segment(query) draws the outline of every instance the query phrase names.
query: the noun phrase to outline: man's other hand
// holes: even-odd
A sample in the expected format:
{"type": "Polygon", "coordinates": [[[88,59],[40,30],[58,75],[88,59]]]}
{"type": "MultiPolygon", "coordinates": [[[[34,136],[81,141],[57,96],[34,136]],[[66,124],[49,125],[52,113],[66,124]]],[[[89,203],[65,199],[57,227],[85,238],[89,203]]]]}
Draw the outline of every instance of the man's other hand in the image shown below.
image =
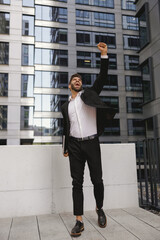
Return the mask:
{"type": "Polygon", "coordinates": [[[65,156],[63,157],[68,157],[69,156],[68,152],[63,154],[65,156]]]}
{"type": "Polygon", "coordinates": [[[97,46],[100,51],[101,51],[101,55],[107,55],[107,44],[103,43],[104,42],[99,42],[99,44],[97,46]]]}

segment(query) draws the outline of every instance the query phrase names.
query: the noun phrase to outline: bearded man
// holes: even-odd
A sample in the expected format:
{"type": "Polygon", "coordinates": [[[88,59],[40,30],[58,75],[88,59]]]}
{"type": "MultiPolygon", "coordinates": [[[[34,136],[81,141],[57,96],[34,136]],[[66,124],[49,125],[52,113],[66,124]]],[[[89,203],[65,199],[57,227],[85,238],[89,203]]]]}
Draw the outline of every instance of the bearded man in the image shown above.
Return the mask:
{"type": "Polygon", "coordinates": [[[100,146],[98,137],[102,134],[106,123],[108,119],[112,119],[117,111],[101,101],[99,95],[107,81],[108,65],[107,44],[100,42],[97,46],[101,53],[101,61],[100,72],[92,87],[82,90],[82,79],[79,74],[75,74],[70,77],[69,88],[71,92],[69,99],[62,107],[63,123],[63,153],[65,157],[69,157],[70,169],[72,180],[73,213],[76,217],[76,223],[71,232],[71,236],[74,237],[80,236],[82,231],[84,230],[84,225],[82,217],[83,213],[83,183],[85,163],[87,161],[90,173],[91,180],[94,187],[94,195],[96,203],[96,211],[98,215],[98,223],[100,227],[104,228],[107,224],[106,216],[103,210],[104,190],[102,175],[102,170],[100,146]]]}

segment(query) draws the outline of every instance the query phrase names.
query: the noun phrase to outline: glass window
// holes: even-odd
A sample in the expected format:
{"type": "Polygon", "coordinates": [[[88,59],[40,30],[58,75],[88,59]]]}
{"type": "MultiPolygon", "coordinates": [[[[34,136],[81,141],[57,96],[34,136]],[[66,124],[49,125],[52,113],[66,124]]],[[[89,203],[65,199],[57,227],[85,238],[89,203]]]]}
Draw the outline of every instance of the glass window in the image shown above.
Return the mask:
{"type": "Polygon", "coordinates": [[[0,34],[9,34],[9,30],[10,18],[10,14],[8,13],[0,12],[0,34]]]}
{"type": "MultiPolygon", "coordinates": [[[[116,91],[118,90],[118,86],[117,75],[108,75],[108,77],[106,81],[106,84],[105,84],[103,89],[109,91],[116,91]]],[[[94,82],[98,76],[98,74],[84,73],[78,73],[82,76],[83,82],[83,88],[90,87],[94,84],[94,82]]]]}
{"type": "Polygon", "coordinates": [[[32,7],[34,7],[34,0],[23,0],[23,6],[32,7]]]}
{"type": "Polygon", "coordinates": [[[0,4],[10,4],[10,0],[0,0],[0,4]]]}
{"type": "Polygon", "coordinates": [[[0,96],[8,96],[8,74],[6,73],[0,73],[0,96]]]}
{"type": "Polygon", "coordinates": [[[61,111],[61,107],[68,99],[68,95],[47,95],[43,94],[43,95],[38,94],[33,95],[35,96],[35,111],[48,112],[59,112],[61,111]]]}
{"type": "Polygon", "coordinates": [[[139,71],[139,56],[131,55],[124,55],[124,58],[125,70],[134,70],[139,71]]]}
{"type": "Polygon", "coordinates": [[[52,21],[58,22],[67,23],[67,8],[53,7],[47,6],[37,5],[35,6],[36,10],[36,14],[35,15],[37,20],[41,20],[52,21]]]}
{"type": "Polygon", "coordinates": [[[120,134],[120,120],[118,119],[114,119],[111,121],[108,120],[106,124],[107,128],[106,126],[104,130],[103,136],[119,136],[120,134]]]}
{"type": "Polygon", "coordinates": [[[87,0],[76,0],[76,4],[90,5],[95,6],[105,7],[110,8],[114,8],[114,0],[89,0],[91,1],[87,0]]]}
{"type": "Polygon", "coordinates": [[[0,42],[0,64],[9,64],[9,43],[4,42],[0,42]]]}
{"type": "Polygon", "coordinates": [[[0,105],[0,130],[7,130],[7,106],[4,105],[0,105]]]}
{"type": "Polygon", "coordinates": [[[33,93],[34,81],[34,76],[32,75],[23,74],[21,77],[21,96],[24,97],[33,97],[33,93]]]}
{"type": "Polygon", "coordinates": [[[141,49],[145,47],[150,41],[150,35],[149,20],[148,18],[149,14],[148,3],[145,3],[142,8],[141,8],[137,14],[139,22],[139,29],[140,43],[140,47],[141,49]]]}
{"type": "Polygon", "coordinates": [[[127,109],[127,113],[142,113],[142,107],[143,99],[141,98],[131,97],[127,97],[126,99],[127,109]]]}
{"type": "Polygon", "coordinates": [[[123,41],[124,49],[137,50],[139,50],[140,49],[139,36],[124,35],[123,36],[123,41]]]}
{"type": "Polygon", "coordinates": [[[24,15],[22,17],[22,35],[29,36],[34,36],[34,16],[24,15]]]}
{"type": "Polygon", "coordinates": [[[142,76],[143,90],[143,99],[144,103],[146,103],[154,99],[154,88],[153,83],[152,68],[153,68],[152,65],[152,59],[151,58],[147,59],[143,64],[142,62],[141,69],[142,76]]]}
{"type": "Polygon", "coordinates": [[[33,107],[29,106],[21,106],[21,130],[33,130],[33,107]]]}
{"type": "Polygon", "coordinates": [[[122,5],[122,9],[130,10],[134,10],[135,12],[136,8],[136,4],[134,4],[135,0],[121,0],[122,5]]]}
{"type": "Polygon", "coordinates": [[[22,44],[22,65],[27,66],[33,66],[34,64],[34,45],[22,44]]]}
{"type": "Polygon", "coordinates": [[[117,97],[104,96],[100,96],[100,97],[102,101],[107,103],[108,105],[109,103],[109,106],[114,108],[118,110],[116,111],[119,112],[119,98],[117,97]]]}
{"type": "Polygon", "coordinates": [[[143,135],[141,136],[145,135],[145,125],[143,120],[141,119],[128,119],[128,135],[130,136],[143,135]]]}
{"type": "Polygon", "coordinates": [[[47,42],[56,43],[67,44],[68,40],[67,39],[67,29],[52,28],[46,27],[35,27],[35,33],[36,41],[41,42],[47,42]]]}
{"type": "Polygon", "coordinates": [[[66,66],[68,66],[68,52],[67,50],[63,50],[55,49],[56,50],[50,49],[42,49],[36,48],[35,51],[35,64],[53,65],[66,66]]]}
{"type": "Polygon", "coordinates": [[[86,25],[104,27],[110,28],[114,28],[115,26],[115,18],[114,14],[110,13],[95,12],[80,10],[76,10],[76,24],[79,25],[86,25]]]}
{"type": "MultiPolygon", "coordinates": [[[[100,53],[86,52],[81,51],[77,51],[77,67],[94,68],[99,68],[100,66],[100,53]]],[[[116,69],[117,67],[117,63],[116,54],[108,54],[109,58],[109,69],[116,69]]]]}
{"type": "Polygon", "coordinates": [[[141,76],[125,76],[126,86],[126,91],[142,91],[142,80],[141,76]]]}
{"type": "Polygon", "coordinates": [[[134,30],[139,30],[138,22],[138,18],[133,16],[129,16],[123,15],[122,17],[123,25],[123,29],[134,30]]]}
{"type": "Polygon", "coordinates": [[[62,119],[58,118],[57,119],[51,118],[34,118],[34,135],[37,136],[61,136],[62,134],[62,119]]]}
{"type": "Polygon", "coordinates": [[[107,44],[108,48],[116,48],[116,43],[115,34],[109,33],[93,32],[83,31],[77,30],[76,33],[77,45],[88,46],[94,46],[98,44],[100,42],[105,42],[107,44]]]}

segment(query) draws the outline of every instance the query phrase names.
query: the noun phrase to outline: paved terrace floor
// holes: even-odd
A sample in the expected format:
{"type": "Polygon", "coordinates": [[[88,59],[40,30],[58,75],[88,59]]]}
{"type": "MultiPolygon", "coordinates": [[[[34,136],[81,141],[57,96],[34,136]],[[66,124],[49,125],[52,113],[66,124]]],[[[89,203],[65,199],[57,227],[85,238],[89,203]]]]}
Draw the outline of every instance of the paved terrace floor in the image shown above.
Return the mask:
{"type": "MultiPolygon", "coordinates": [[[[108,224],[106,228],[102,229],[97,226],[97,214],[93,211],[89,211],[85,213],[84,220],[84,225],[85,229],[80,237],[77,238],[80,240],[137,240],[160,240],[160,217],[154,214],[142,209],[138,208],[132,208],[128,209],[123,209],[105,210],[108,220],[108,224]]],[[[64,213],[62,214],[56,214],[33,216],[9,218],[4,219],[0,219],[0,240],[65,240],[78,239],[76,238],[71,238],[69,233],[75,222],[75,219],[72,213],[64,213]]]]}

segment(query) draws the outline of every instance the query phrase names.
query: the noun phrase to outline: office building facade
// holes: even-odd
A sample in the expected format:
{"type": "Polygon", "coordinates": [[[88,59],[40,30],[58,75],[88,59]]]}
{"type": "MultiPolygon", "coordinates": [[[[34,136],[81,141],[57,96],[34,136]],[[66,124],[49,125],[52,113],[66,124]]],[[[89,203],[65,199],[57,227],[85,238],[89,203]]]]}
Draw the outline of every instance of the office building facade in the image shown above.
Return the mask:
{"type": "Polygon", "coordinates": [[[140,66],[142,78],[143,88],[143,110],[146,132],[146,138],[160,138],[160,78],[160,26],[159,28],[160,22],[160,1],[158,0],[153,1],[141,0],[136,1],[136,17],[138,18],[139,24],[140,46],[139,57],[140,55],[140,66]]]}
{"type": "Polygon", "coordinates": [[[58,1],[48,0],[44,1],[40,0],[0,0],[0,65],[0,144],[52,144],[61,142],[62,124],[61,105],[67,100],[70,93],[68,89],[68,81],[71,75],[77,72],[82,75],[84,87],[90,87],[93,83],[99,71],[100,63],[100,53],[96,46],[101,41],[106,42],[108,46],[109,64],[108,79],[101,94],[102,99],[118,109],[118,113],[112,122],[108,122],[108,126],[100,138],[101,142],[107,143],[122,142],[135,142],[139,139],[143,139],[145,134],[145,125],[143,119],[143,114],[142,105],[143,101],[141,72],[139,67],[139,56],[138,52],[140,49],[138,17],[135,17],[135,6],[134,1],[120,0],[64,0],[58,1]]]}

